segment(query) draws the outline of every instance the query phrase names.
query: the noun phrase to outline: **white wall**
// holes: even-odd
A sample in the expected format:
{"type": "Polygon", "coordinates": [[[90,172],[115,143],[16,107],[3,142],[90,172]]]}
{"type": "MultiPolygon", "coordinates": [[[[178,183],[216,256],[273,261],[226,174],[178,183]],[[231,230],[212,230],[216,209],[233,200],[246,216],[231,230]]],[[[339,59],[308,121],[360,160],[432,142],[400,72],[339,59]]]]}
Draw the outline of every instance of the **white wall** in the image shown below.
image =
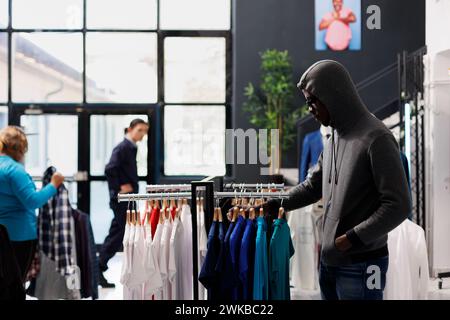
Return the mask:
{"type": "Polygon", "coordinates": [[[426,168],[427,190],[427,213],[428,223],[427,232],[430,257],[430,263],[433,273],[450,270],[450,136],[450,10],[450,0],[426,0],[426,39],[428,50],[428,54],[425,58],[426,72],[425,94],[426,116],[426,168]]]}
{"type": "Polygon", "coordinates": [[[450,0],[426,0],[426,41],[428,49],[428,53],[432,55],[450,48],[450,0]]]}

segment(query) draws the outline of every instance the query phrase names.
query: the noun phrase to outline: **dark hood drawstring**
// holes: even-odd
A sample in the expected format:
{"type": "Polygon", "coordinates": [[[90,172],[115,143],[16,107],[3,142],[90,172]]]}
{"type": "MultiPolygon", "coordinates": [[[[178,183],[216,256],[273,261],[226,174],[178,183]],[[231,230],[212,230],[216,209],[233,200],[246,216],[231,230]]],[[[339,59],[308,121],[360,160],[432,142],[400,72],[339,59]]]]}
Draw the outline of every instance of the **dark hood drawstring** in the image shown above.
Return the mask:
{"type": "Polygon", "coordinates": [[[331,164],[329,174],[329,185],[330,183],[331,185],[333,165],[334,167],[334,182],[336,186],[338,182],[338,172],[337,165],[339,146],[339,138],[336,144],[335,141],[335,131],[333,128],[332,133],[332,137],[331,156],[331,164]]]}

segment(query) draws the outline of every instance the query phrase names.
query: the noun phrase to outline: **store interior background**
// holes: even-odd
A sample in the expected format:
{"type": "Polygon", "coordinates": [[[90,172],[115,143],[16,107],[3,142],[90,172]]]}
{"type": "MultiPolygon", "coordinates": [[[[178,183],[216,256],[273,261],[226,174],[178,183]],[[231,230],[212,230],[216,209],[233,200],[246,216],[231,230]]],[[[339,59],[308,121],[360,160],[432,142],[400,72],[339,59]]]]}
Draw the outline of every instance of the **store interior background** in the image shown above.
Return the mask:
{"type": "MultiPolygon", "coordinates": [[[[245,101],[244,88],[249,82],[259,83],[260,73],[259,53],[270,48],[288,51],[293,59],[294,81],[316,60],[335,59],[347,67],[358,86],[368,82],[360,92],[369,109],[389,125],[400,122],[398,68],[387,68],[397,64],[398,54],[404,52],[413,53],[426,47],[425,66],[425,219],[431,274],[450,270],[450,214],[450,144],[450,36],[450,0],[362,0],[362,50],[342,52],[316,51],[314,45],[314,0],[274,0],[194,0],[189,8],[179,9],[183,0],[126,1],[126,5],[109,12],[110,18],[104,18],[108,1],[99,1],[91,16],[87,15],[86,48],[86,79],[83,73],[83,19],[72,21],[75,31],[63,32],[56,12],[67,13],[67,8],[82,5],[82,0],[64,0],[54,7],[55,15],[48,15],[42,8],[50,11],[54,2],[46,0],[30,22],[26,20],[25,0],[12,0],[18,11],[8,6],[9,0],[0,0],[0,127],[10,124],[23,125],[30,134],[30,150],[26,163],[27,170],[38,178],[48,165],[54,165],[67,176],[87,181],[69,182],[73,203],[91,216],[96,242],[101,244],[107,232],[112,215],[108,207],[108,194],[103,169],[113,147],[122,137],[124,127],[136,116],[150,120],[151,129],[147,140],[141,142],[138,159],[142,191],[147,183],[174,183],[198,180],[205,176],[226,174],[225,181],[254,183],[267,182],[269,178],[260,175],[260,164],[224,165],[225,148],[213,149],[221,160],[219,164],[183,166],[180,156],[185,156],[207,146],[173,134],[173,128],[183,127],[193,131],[198,120],[204,131],[211,131],[199,141],[218,140],[224,138],[212,129],[239,128],[245,130],[252,127],[241,108],[245,101]],[[365,25],[368,15],[365,11],[370,4],[381,8],[381,30],[368,30],[365,25]],[[142,17],[143,9],[156,8],[160,2],[160,12],[148,20],[142,17]],[[58,93],[58,80],[65,83],[63,94],[58,93]],[[189,26],[190,21],[205,21],[203,25],[189,26]],[[222,13],[214,17],[214,2],[222,13]],[[9,9],[14,23],[8,24],[9,9]],[[38,29],[50,31],[47,36],[38,29]],[[182,12],[191,12],[184,19],[182,12]],[[380,77],[373,76],[386,69],[380,77]],[[87,85],[83,94],[83,79],[87,85]]],[[[299,121],[297,143],[284,153],[282,167],[295,176],[303,136],[319,126],[309,117],[299,121]]],[[[305,102],[298,93],[293,101],[300,106],[305,102]]]]}

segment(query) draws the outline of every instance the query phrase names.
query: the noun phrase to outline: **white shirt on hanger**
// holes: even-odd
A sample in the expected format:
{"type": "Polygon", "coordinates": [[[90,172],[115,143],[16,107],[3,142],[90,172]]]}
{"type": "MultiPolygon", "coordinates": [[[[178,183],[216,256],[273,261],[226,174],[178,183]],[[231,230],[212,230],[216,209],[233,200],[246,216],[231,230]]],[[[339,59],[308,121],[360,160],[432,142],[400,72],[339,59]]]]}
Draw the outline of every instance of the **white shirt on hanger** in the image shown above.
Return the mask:
{"type": "Polygon", "coordinates": [[[152,248],[156,259],[157,267],[160,273],[161,284],[161,288],[156,290],[155,295],[155,300],[161,300],[162,298],[162,288],[163,284],[162,280],[161,263],[161,239],[164,227],[164,224],[159,223],[155,232],[152,242],[152,248]]]}
{"type": "Polygon", "coordinates": [[[163,232],[161,237],[160,258],[160,269],[163,286],[162,293],[162,300],[170,300],[171,296],[171,288],[170,284],[168,280],[169,272],[169,265],[170,243],[170,239],[172,227],[172,223],[167,218],[164,222],[163,232]]]}
{"type": "Polygon", "coordinates": [[[133,247],[133,254],[132,273],[128,282],[131,290],[132,300],[142,300],[143,298],[142,293],[143,295],[142,287],[147,277],[145,268],[144,263],[145,247],[144,238],[144,231],[142,225],[135,225],[135,233],[133,247]]]}
{"type": "Polygon", "coordinates": [[[183,300],[193,300],[193,267],[192,244],[192,218],[191,209],[189,205],[185,204],[182,207],[180,218],[183,230],[182,237],[181,255],[183,267],[182,286],[183,290],[182,297],[183,300]]]}
{"type": "Polygon", "coordinates": [[[429,276],[429,272],[428,257],[424,231],[421,227],[409,220],[406,220],[388,234],[389,265],[386,277],[386,286],[384,292],[384,300],[422,300],[427,299],[429,276]]]}
{"type": "Polygon", "coordinates": [[[316,249],[315,224],[312,215],[312,205],[307,207],[299,209],[289,212],[288,222],[291,232],[291,236],[295,252],[295,253],[291,260],[291,266],[292,270],[291,275],[292,279],[292,283],[295,288],[299,288],[307,290],[315,290],[318,286],[317,256],[316,249]]]}
{"type": "Polygon", "coordinates": [[[175,217],[172,227],[172,230],[170,240],[169,268],[169,276],[168,276],[171,287],[171,300],[182,300],[183,288],[182,289],[183,280],[182,282],[183,268],[181,252],[182,247],[183,235],[183,231],[181,222],[179,218],[175,217]]]}
{"type": "Polygon", "coordinates": [[[128,250],[127,249],[126,255],[127,271],[128,275],[124,284],[123,285],[123,299],[126,300],[131,300],[132,298],[132,291],[129,285],[132,274],[133,255],[135,231],[135,225],[131,224],[129,227],[128,240],[124,236],[124,241],[127,240],[127,246],[128,250]]]}
{"type": "Polygon", "coordinates": [[[144,300],[151,300],[153,294],[159,291],[162,287],[162,283],[161,276],[158,263],[157,258],[153,249],[151,234],[151,226],[146,218],[146,221],[144,226],[145,234],[145,244],[144,265],[146,277],[146,281],[144,285],[144,300]]]}

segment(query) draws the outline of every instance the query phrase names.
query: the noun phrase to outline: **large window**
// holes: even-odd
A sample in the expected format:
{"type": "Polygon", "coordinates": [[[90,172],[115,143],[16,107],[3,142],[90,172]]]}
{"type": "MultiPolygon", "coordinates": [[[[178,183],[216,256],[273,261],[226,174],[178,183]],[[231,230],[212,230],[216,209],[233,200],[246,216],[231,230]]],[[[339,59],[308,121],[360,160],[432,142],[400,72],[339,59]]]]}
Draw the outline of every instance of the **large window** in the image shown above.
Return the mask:
{"type": "Polygon", "coordinates": [[[69,178],[75,174],[72,193],[79,208],[92,216],[96,241],[101,243],[108,229],[111,216],[106,179],[104,170],[114,146],[124,138],[124,130],[132,118],[141,117],[150,122],[150,135],[139,144],[137,158],[141,191],[145,191],[145,183],[160,183],[161,178],[177,178],[226,174],[225,155],[225,130],[231,107],[231,0],[0,0],[0,126],[6,125],[9,118],[13,125],[23,125],[29,133],[30,149],[26,159],[27,171],[39,177],[48,165],[54,165],[69,178]]]}

